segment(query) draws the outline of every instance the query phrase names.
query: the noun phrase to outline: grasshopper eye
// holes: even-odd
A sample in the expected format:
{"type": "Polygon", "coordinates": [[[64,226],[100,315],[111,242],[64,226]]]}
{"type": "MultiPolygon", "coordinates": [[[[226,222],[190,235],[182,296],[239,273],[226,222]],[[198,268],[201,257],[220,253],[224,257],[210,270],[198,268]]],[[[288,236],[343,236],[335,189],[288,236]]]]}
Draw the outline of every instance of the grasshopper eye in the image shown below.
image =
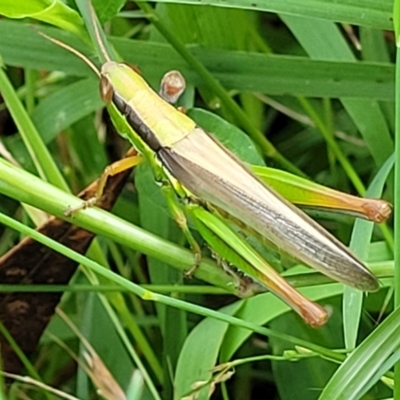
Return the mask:
{"type": "Polygon", "coordinates": [[[113,95],[113,88],[111,84],[108,79],[104,76],[101,76],[99,87],[100,89],[100,95],[102,99],[105,103],[110,103],[112,99],[113,95]]]}

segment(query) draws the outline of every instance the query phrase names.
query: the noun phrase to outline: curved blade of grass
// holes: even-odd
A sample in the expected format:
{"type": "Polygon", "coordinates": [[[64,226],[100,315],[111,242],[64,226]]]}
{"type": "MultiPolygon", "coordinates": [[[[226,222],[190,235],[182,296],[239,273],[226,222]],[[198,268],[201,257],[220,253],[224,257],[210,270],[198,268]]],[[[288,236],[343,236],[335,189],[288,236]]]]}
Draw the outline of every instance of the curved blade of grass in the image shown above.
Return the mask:
{"type": "Polygon", "coordinates": [[[364,388],[360,395],[360,397],[365,395],[381,378],[382,382],[390,388],[393,389],[393,375],[390,371],[388,374],[389,369],[391,369],[396,362],[400,360],[400,350],[397,350],[387,359],[375,373],[368,383],[364,388]],[[387,375],[383,378],[384,373],[387,375]]]}
{"type": "Polygon", "coordinates": [[[348,356],[346,360],[339,368],[332,378],[325,387],[318,400],[354,400],[359,399],[360,393],[369,382],[378,368],[382,365],[392,352],[398,348],[400,344],[400,336],[398,333],[398,327],[400,323],[400,308],[396,308],[378,327],[348,356]]]}
{"type": "Polygon", "coordinates": [[[127,389],[127,398],[130,400],[139,400],[143,399],[143,377],[139,370],[137,370],[133,372],[131,380],[127,389]]]}
{"type": "MultiPolygon", "coordinates": [[[[195,327],[187,337],[183,347],[181,351],[175,373],[174,386],[175,391],[174,396],[175,399],[180,399],[191,394],[196,384],[202,382],[207,382],[212,377],[212,369],[215,365],[222,342],[230,324],[207,318],[195,327]],[[204,357],[199,357],[200,353],[204,357]]],[[[221,309],[220,312],[234,316],[241,306],[243,302],[237,302],[221,309]]],[[[197,399],[209,399],[209,386],[207,385],[199,391],[197,399]]]]}
{"type": "MultiPolygon", "coordinates": [[[[363,293],[346,286],[344,289],[343,304],[343,324],[346,349],[353,349],[356,344],[362,309],[363,293]]],[[[357,220],[354,227],[349,247],[361,260],[365,260],[368,255],[368,246],[371,240],[373,229],[373,223],[367,221],[357,220]]],[[[382,195],[382,193],[385,183],[393,167],[394,161],[394,155],[392,155],[381,168],[371,183],[365,195],[378,198],[382,195]]]]}
{"type": "Polygon", "coordinates": [[[87,34],[80,16],[77,12],[60,1],[54,0],[32,0],[28,1],[20,0],[14,1],[2,1],[0,4],[0,15],[18,19],[23,18],[30,18],[45,22],[62,28],[84,38],[88,39],[87,34]]]}

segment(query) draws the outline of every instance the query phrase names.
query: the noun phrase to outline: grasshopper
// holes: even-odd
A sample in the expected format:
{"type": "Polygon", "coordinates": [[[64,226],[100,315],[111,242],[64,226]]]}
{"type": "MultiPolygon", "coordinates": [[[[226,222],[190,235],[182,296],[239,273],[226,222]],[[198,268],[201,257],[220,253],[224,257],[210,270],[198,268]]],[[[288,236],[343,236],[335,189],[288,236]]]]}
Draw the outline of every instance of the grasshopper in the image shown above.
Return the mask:
{"type": "MultiPolygon", "coordinates": [[[[229,262],[235,263],[239,257],[246,273],[263,284],[288,304],[310,324],[314,326],[322,325],[327,320],[327,313],[323,308],[307,299],[294,289],[244,240],[231,227],[232,223],[242,230],[249,229],[301,262],[318,270],[333,279],[364,291],[375,291],[380,287],[377,279],[358,258],[338,240],[299,209],[294,206],[259,178],[242,162],[211,135],[200,127],[184,113],[176,109],[153,90],[135,69],[126,64],[114,61],[110,58],[100,37],[98,25],[93,11],[94,25],[105,62],[99,69],[87,58],[68,46],[52,38],[48,39],[74,53],[86,62],[98,76],[100,81],[100,92],[117,130],[139,151],[141,155],[108,168],[102,179],[119,171],[137,164],[144,159],[150,164],[155,179],[161,183],[170,211],[182,229],[195,255],[195,265],[199,264],[201,255],[200,248],[188,227],[187,218],[192,219],[202,236],[214,251],[229,262]]],[[[97,196],[91,201],[84,204],[81,208],[95,204],[97,196]]],[[[69,214],[78,210],[68,210],[69,214]]]]}

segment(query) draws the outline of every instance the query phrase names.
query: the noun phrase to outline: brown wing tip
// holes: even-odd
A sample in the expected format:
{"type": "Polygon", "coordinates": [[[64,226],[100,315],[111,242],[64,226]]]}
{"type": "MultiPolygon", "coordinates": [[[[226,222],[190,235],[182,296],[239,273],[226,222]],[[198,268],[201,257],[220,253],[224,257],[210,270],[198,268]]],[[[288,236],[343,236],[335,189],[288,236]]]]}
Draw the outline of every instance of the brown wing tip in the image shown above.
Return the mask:
{"type": "Polygon", "coordinates": [[[380,288],[380,284],[378,280],[374,275],[370,274],[371,275],[367,275],[353,286],[360,290],[367,292],[375,292],[379,290],[380,288]]]}

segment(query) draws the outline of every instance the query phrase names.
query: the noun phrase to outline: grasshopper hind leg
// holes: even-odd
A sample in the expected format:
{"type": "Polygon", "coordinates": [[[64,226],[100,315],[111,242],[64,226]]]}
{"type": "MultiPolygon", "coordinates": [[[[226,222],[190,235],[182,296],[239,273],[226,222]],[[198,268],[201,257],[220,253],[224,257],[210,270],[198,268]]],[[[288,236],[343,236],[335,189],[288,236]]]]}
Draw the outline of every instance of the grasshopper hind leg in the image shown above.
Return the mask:
{"type": "Polygon", "coordinates": [[[126,170],[134,167],[139,164],[142,160],[142,155],[136,154],[125,158],[114,163],[106,167],[102,175],[99,180],[95,194],[93,197],[83,202],[79,205],[75,207],[69,207],[64,211],[64,215],[68,217],[83,209],[95,206],[103,194],[106,183],[108,178],[126,170]]]}

